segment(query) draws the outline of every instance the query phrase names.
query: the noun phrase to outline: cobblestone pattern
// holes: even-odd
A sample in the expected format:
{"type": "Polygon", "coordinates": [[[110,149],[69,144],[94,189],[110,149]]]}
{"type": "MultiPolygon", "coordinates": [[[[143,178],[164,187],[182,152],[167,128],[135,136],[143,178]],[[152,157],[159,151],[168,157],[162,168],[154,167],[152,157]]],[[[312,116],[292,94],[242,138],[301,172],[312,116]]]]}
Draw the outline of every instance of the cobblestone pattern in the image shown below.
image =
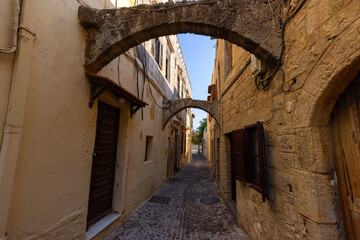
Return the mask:
{"type": "Polygon", "coordinates": [[[215,183],[211,177],[211,169],[208,162],[199,154],[193,154],[193,161],[187,165],[173,178],[166,183],[155,195],[157,196],[170,197],[171,199],[168,205],[148,201],[136,212],[119,228],[112,233],[106,240],[140,239],[144,240],[157,239],[210,239],[218,240],[225,239],[249,239],[245,233],[238,227],[234,219],[225,204],[223,200],[213,205],[200,204],[200,200],[205,197],[216,197],[221,199],[220,193],[215,183]]]}

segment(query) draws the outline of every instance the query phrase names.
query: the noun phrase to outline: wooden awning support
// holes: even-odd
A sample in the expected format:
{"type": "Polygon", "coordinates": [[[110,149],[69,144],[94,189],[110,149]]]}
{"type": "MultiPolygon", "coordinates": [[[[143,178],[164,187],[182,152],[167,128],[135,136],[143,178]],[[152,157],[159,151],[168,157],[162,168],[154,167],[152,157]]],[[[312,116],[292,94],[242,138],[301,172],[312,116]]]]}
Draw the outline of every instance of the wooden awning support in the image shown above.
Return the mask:
{"type": "Polygon", "coordinates": [[[110,91],[112,93],[118,97],[122,97],[123,98],[131,103],[130,114],[132,118],[133,114],[142,107],[144,107],[148,104],[131,93],[110,79],[109,78],[92,73],[86,72],[86,74],[91,85],[89,100],[89,108],[93,108],[92,107],[96,99],[97,98],[106,90],[110,91]]]}

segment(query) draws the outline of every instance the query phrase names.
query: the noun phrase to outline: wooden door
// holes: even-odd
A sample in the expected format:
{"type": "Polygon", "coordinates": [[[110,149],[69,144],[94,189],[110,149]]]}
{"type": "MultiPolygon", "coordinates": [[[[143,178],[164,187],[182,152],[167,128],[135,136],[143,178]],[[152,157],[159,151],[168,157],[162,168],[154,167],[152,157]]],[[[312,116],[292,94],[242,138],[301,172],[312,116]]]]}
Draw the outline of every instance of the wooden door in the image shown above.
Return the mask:
{"type": "Polygon", "coordinates": [[[116,158],[116,154],[118,134],[119,117],[120,111],[116,108],[99,101],[98,104],[98,113],[96,134],[91,176],[89,200],[88,207],[87,226],[89,226],[112,211],[112,202],[113,192],[114,174],[116,158]]]}
{"type": "Polygon", "coordinates": [[[334,159],[334,163],[336,171],[337,181],[340,198],[344,228],[347,234],[346,239],[360,239],[360,107],[360,86],[359,81],[354,81],[352,85],[345,91],[337,102],[332,113],[329,125],[334,159]]]}

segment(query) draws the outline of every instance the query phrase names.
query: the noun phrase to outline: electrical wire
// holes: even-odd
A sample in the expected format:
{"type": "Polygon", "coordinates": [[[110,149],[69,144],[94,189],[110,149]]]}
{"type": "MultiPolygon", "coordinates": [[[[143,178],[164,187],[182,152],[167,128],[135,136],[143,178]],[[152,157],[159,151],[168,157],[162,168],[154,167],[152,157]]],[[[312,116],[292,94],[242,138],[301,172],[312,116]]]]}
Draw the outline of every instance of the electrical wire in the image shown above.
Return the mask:
{"type": "Polygon", "coordinates": [[[286,19],[283,23],[281,29],[281,36],[282,46],[280,55],[279,60],[274,71],[265,79],[261,79],[260,77],[255,77],[255,84],[257,89],[261,90],[265,90],[269,86],[270,82],[278,71],[279,70],[281,69],[283,73],[283,77],[282,81],[283,81],[282,85],[282,89],[285,93],[290,91],[292,86],[296,83],[296,79],[294,78],[288,90],[284,91],[283,87],[285,79],[285,75],[284,71],[281,66],[283,63],[283,59],[285,48],[285,28],[287,24],[300,10],[303,6],[307,0],[303,0],[300,4],[298,8],[295,10],[293,14],[289,16],[288,15],[290,10],[290,5],[289,5],[286,13],[285,16],[288,16],[286,19]]]}
{"type": "MultiPolygon", "coordinates": [[[[143,66],[144,83],[143,87],[144,87],[146,83],[146,79],[147,73],[146,75],[147,69],[147,65],[146,54],[146,50],[144,46],[144,59],[142,59],[139,55],[139,60],[140,60],[143,66]]],[[[170,107],[164,107],[159,105],[155,99],[151,88],[150,83],[149,77],[147,77],[148,86],[150,94],[156,106],[161,109],[167,109],[170,107]]],[[[137,72],[138,70],[138,65],[137,67],[137,72]]]]}

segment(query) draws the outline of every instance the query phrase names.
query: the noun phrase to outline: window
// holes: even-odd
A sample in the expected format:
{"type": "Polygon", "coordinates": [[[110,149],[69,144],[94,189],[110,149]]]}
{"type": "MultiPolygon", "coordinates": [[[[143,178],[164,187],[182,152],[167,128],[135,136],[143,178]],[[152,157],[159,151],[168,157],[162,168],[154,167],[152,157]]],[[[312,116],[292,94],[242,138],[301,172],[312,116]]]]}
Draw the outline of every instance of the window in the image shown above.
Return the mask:
{"type": "Polygon", "coordinates": [[[148,136],[147,134],[146,139],[146,144],[145,155],[144,162],[150,161],[149,160],[151,156],[152,148],[152,146],[153,136],[148,136]]]}
{"type": "Polygon", "coordinates": [[[177,96],[178,94],[178,100],[180,97],[180,75],[178,75],[178,85],[177,89],[178,91],[177,96]]]}
{"type": "Polygon", "coordinates": [[[155,53],[156,45],[155,47],[156,43],[155,39],[152,39],[151,42],[151,53],[154,58],[155,58],[155,53]]]}
{"type": "Polygon", "coordinates": [[[155,41],[155,60],[158,64],[161,68],[162,67],[163,55],[162,57],[163,53],[163,46],[158,38],[156,38],[155,41]]]}
{"type": "Polygon", "coordinates": [[[263,125],[260,121],[255,124],[250,126],[247,126],[243,129],[233,131],[232,136],[232,141],[231,152],[232,158],[235,162],[235,173],[236,179],[243,181],[247,183],[256,190],[262,194],[262,200],[265,201],[265,198],[268,198],[266,174],[266,167],[265,144],[263,125]]]}
{"type": "Polygon", "coordinates": [[[185,153],[184,152],[184,134],[185,133],[181,132],[181,154],[185,153]]]}
{"type": "Polygon", "coordinates": [[[225,40],[224,49],[225,47],[224,52],[224,80],[226,80],[232,69],[232,44],[226,41],[225,40]]]}
{"type": "Polygon", "coordinates": [[[212,101],[217,100],[217,84],[215,83],[216,84],[209,85],[208,88],[208,93],[211,95],[209,96],[208,97],[208,101],[212,101]]]}
{"type": "Polygon", "coordinates": [[[181,132],[181,155],[183,155],[186,151],[186,133],[184,128],[181,132]]]}
{"type": "Polygon", "coordinates": [[[165,76],[169,83],[170,81],[170,54],[168,49],[167,48],[166,55],[166,63],[165,76]]]}

